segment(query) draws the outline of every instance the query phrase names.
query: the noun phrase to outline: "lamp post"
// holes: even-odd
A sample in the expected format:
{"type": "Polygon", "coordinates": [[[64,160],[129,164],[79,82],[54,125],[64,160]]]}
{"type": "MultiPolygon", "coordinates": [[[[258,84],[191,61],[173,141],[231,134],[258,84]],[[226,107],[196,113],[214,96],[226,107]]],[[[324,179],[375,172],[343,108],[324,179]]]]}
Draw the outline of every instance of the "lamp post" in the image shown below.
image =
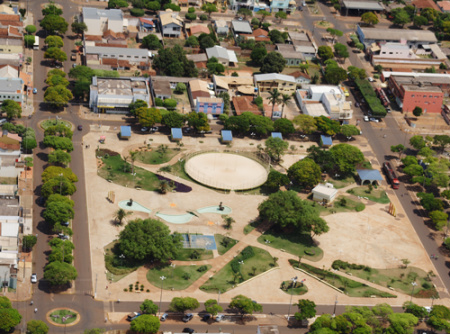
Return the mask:
{"type": "Polygon", "coordinates": [[[412,288],[411,297],[410,301],[412,302],[413,295],[415,287],[417,284],[415,281],[413,282],[412,283],[412,288]]]}
{"type": "Polygon", "coordinates": [[[338,297],[336,294],[336,297],[334,305],[333,316],[332,316],[334,319],[336,312],[336,310],[338,302],[338,297]]]}
{"type": "Polygon", "coordinates": [[[121,264],[123,267],[123,261],[125,258],[124,254],[120,254],[122,255],[119,255],[119,257],[121,260],[121,264]]]}
{"type": "Polygon", "coordinates": [[[163,283],[166,278],[165,276],[161,276],[160,278],[162,282],[161,287],[160,299],[159,308],[159,313],[161,313],[162,296],[163,287],[163,283]]]}
{"type": "Polygon", "coordinates": [[[291,279],[292,284],[291,289],[291,293],[289,306],[287,320],[289,323],[290,316],[290,312],[292,303],[293,289],[297,281],[298,277],[297,276],[292,278],[291,279]]]}

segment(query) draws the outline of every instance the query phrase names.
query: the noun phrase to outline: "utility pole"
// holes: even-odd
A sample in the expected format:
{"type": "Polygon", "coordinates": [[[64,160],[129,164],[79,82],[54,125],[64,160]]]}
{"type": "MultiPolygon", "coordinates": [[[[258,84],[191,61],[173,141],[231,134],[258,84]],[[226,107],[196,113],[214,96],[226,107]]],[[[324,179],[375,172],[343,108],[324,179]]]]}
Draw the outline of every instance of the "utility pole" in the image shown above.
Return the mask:
{"type": "Polygon", "coordinates": [[[96,274],[95,289],[94,295],[94,299],[96,299],[97,295],[97,288],[98,278],[98,274],[96,274]]]}
{"type": "Polygon", "coordinates": [[[290,313],[292,302],[293,290],[297,281],[298,277],[297,276],[293,278],[291,278],[292,284],[291,289],[291,293],[289,306],[287,320],[289,324],[290,315],[290,313]]]}
{"type": "Polygon", "coordinates": [[[165,276],[161,276],[160,278],[162,282],[161,287],[160,297],[159,310],[160,315],[161,313],[161,309],[162,299],[163,283],[166,278],[165,276]]]}

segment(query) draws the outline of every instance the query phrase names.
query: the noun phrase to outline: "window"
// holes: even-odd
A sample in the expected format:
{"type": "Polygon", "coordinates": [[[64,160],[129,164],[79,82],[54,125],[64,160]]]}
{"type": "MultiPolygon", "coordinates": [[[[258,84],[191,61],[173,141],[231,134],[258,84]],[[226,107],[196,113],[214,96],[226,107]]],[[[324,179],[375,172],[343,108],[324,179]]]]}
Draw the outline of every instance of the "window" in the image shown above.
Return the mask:
{"type": "Polygon", "coordinates": [[[415,96],[415,94],[412,94],[411,97],[414,98],[415,96]]]}

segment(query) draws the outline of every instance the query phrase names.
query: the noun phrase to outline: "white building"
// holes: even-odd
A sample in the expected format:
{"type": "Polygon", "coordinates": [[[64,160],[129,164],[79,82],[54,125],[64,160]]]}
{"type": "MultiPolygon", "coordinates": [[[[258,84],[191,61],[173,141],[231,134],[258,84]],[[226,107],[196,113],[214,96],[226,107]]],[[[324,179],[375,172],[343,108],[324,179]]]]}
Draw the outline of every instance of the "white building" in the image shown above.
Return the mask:
{"type": "Polygon", "coordinates": [[[339,190],[335,189],[331,183],[327,183],[323,184],[320,184],[315,187],[312,191],[313,195],[313,200],[318,202],[322,202],[323,204],[327,204],[333,202],[337,195],[338,191],[339,190]]]}
{"type": "Polygon", "coordinates": [[[118,9],[101,9],[90,7],[83,7],[82,11],[82,15],[83,21],[86,25],[88,29],[87,29],[86,35],[97,35],[102,36],[104,31],[110,30],[116,33],[120,33],[124,31],[124,21],[123,14],[122,10],[118,9]]]}

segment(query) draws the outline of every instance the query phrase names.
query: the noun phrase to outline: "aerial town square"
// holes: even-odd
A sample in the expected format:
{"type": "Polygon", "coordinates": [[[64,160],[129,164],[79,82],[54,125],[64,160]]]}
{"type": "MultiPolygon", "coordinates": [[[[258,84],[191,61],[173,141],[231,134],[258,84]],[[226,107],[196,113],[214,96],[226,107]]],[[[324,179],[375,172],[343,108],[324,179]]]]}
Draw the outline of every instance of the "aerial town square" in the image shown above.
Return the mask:
{"type": "Polygon", "coordinates": [[[450,333],[450,0],[4,0],[0,2],[0,276],[0,333],[152,334],[199,333],[259,334],[298,333],[327,334],[405,334],[450,333]]]}

